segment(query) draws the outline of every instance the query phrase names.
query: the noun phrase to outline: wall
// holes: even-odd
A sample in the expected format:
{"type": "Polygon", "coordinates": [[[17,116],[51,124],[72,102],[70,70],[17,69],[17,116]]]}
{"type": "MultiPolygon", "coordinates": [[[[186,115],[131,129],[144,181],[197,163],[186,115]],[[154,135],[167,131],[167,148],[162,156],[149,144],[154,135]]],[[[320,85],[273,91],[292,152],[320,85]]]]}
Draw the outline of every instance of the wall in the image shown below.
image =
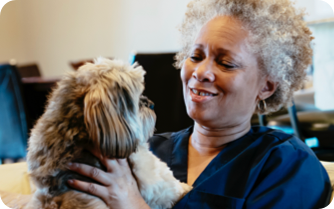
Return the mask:
{"type": "Polygon", "coordinates": [[[5,62],[12,58],[16,58],[20,65],[29,62],[36,62],[40,65],[43,76],[58,76],[71,69],[67,62],[74,60],[93,58],[99,56],[114,57],[127,60],[131,51],[135,50],[139,52],[164,52],[177,51],[179,47],[177,40],[178,33],[176,27],[180,23],[188,0],[72,0],[16,0],[5,5],[0,16],[0,62],[5,62]]]}
{"type": "MultiPolygon", "coordinates": [[[[21,64],[32,62],[39,63],[43,76],[59,76],[70,70],[69,61],[92,58],[99,56],[115,57],[126,60],[133,49],[139,52],[169,52],[179,50],[178,33],[176,27],[181,21],[187,4],[190,0],[16,0],[6,4],[2,10],[0,18],[0,62],[5,62],[14,57],[21,64]]],[[[297,0],[296,7],[306,7],[309,16],[304,17],[306,21],[331,17],[333,13],[327,3],[319,0],[297,0]]]]}
{"type": "Polygon", "coordinates": [[[313,34],[315,38],[313,42],[314,55],[313,59],[314,71],[313,77],[315,93],[315,106],[322,110],[334,110],[334,46],[334,22],[326,23],[314,25],[311,27],[313,34]]]}
{"type": "Polygon", "coordinates": [[[23,38],[21,29],[20,24],[19,11],[12,6],[16,3],[10,2],[5,5],[1,12],[0,19],[0,61],[7,61],[12,58],[25,59],[26,55],[24,51],[20,46],[23,46],[22,38],[23,38]]]}
{"type": "Polygon", "coordinates": [[[321,0],[295,0],[295,4],[297,8],[305,8],[307,15],[304,17],[305,21],[312,21],[330,18],[333,18],[334,16],[333,11],[329,5],[329,4],[321,0]]]}

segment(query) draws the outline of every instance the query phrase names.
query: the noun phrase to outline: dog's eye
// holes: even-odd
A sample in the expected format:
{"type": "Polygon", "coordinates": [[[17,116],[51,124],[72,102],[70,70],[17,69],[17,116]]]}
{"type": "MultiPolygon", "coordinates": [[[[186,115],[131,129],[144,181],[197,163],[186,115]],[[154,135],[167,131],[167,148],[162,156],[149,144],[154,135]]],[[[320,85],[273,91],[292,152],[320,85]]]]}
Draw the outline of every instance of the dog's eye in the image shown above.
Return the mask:
{"type": "Polygon", "coordinates": [[[152,101],[150,105],[149,103],[149,108],[153,110],[154,110],[154,103],[152,101]]]}
{"type": "Polygon", "coordinates": [[[153,110],[154,110],[154,103],[145,96],[141,95],[140,100],[140,105],[144,105],[144,106],[153,110]]]}

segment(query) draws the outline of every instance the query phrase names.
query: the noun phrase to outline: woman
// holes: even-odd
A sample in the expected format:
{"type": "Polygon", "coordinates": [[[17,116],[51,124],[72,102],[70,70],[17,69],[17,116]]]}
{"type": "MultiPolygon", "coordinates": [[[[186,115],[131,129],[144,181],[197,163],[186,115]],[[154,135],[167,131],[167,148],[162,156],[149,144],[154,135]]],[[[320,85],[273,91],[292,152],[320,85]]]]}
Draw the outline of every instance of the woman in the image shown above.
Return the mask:
{"type": "MultiPolygon", "coordinates": [[[[251,127],[250,119],[254,111],[261,113],[270,113],[289,102],[294,91],[300,88],[305,77],[305,69],[311,62],[312,52],[310,48],[311,33],[302,20],[303,13],[297,13],[288,0],[273,1],[269,0],[193,0],[190,4],[181,28],[183,49],[177,56],[177,65],[182,68],[181,73],[184,97],[188,114],[194,121],[194,126],[176,133],[168,133],[154,136],[150,141],[152,151],[170,166],[176,178],[193,186],[193,190],[177,203],[174,208],[317,208],[328,206],[331,189],[328,175],[311,150],[301,141],[293,136],[263,127],[251,127]]],[[[112,208],[149,208],[141,197],[126,160],[100,158],[108,169],[108,173],[80,164],[72,164],[71,169],[98,181],[101,185],[87,183],[76,180],[68,181],[72,187],[100,197],[112,208]]]]}

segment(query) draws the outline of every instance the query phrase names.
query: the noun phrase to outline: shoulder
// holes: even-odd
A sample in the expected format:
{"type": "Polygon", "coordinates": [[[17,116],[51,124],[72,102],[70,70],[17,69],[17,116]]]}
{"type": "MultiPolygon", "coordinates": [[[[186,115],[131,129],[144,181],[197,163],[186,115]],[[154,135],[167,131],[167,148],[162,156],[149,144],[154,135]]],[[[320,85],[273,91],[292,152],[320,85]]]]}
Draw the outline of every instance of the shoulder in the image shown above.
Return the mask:
{"type": "Polygon", "coordinates": [[[156,148],[166,143],[170,143],[174,141],[182,140],[183,138],[189,136],[192,130],[192,127],[188,127],[188,128],[181,130],[177,132],[169,132],[157,134],[154,134],[148,141],[150,148],[154,150],[156,148]]]}
{"type": "Polygon", "coordinates": [[[257,126],[253,126],[255,127],[252,127],[252,132],[251,136],[253,140],[258,142],[258,146],[265,146],[266,148],[265,150],[269,152],[269,153],[274,152],[279,150],[283,150],[285,151],[290,150],[291,152],[300,153],[300,152],[310,156],[317,159],[313,151],[300,139],[293,135],[277,130],[266,127],[257,126]]]}
{"type": "Polygon", "coordinates": [[[150,151],[155,155],[165,162],[168,163],[168,158],[170,157],[174,144],[178,142],[179,141],[181,141],[189,136],[192,130],[192,127],[190,127],[177,132],[168,132],[159,134],[155,134],[148,140],[150,151]]]}
{"type": "Polygon", "coordinates": [[[171,132],[167,132],[167,133],[158,134],[154,134],[148,141],[149,145],[150,145],[150,149],[155,149],[157,147],[161,146],[161,144],[168,143],[168,142],[171,138],[171,136],[175,133],[171,132]]]}
{"type": "Polygon", "coordinates": [[[291,166],[300,167],[300,171],[307,172],[310,167],[317,168],[322,173],[324,170],[320,162],[312,150],[301,140],[293,135],[285,133],[279,130],[271,129],[267,127],[254,126],[247,135],[239,140],[237,140],[230,145],[229,150],[233,155],[230,155],[236,159],[241,159],[245,163],[256,169],[260,174],[267,169],[270,170],[275,170],[284,173],[292,171],[284,168],[287,166],[291,166]],[[235,152],[238,154],[233,154],[235,152]]]}
{"type": "Polygon", "coordinates": [[[284,133],[285,132],[264,127],[255,127],[253,130],[253,136],[256,136],[254,141],[259,141],[257,147],[256,151],[258,159],[261,159],[261,175],[259,176],[266,177],[275,176],[279,173],[282,177],[284,176],[288,179],[295,179],[301,182],[305,181],[309,181],[305,183],[310,189],[312,184],[314,185],[313,190],[317,187],[325,186],[329,180],[327,173],[317,157],[311,149],[300,139],[293,135],[284,133]]]}
{"type": "MultiPolygon", "coordinates": [[[[258,198],[265,193],[275,191],[275,193],[283,192],[280,198],[287,200],[293,196],[295,197],[295,203],[289,203],[291,208],[297,208],[301,205],[308,203],[306,207],[315,208],[323,207],[326,203],[331,190],[328,174],[314,153],[305,143],[295,136],[276,130],[271,129],[264,127],[253,127],[253,131],[252,135],[255,141],[259,141],[257,146],[261,148],[256,150],[258,160],[259,172],[257,178],[257,182],[253,191],[249,199],[258,198]],[[297,190],[301,191],[297,194],[293,192],[297,190]],[[293,207],[291,205],[296,205],[293,207]]],[[[279,201],[276,206],[286,206],[286,201],[279,201]]],[[[252,204],[249,200],[247,204],[252,204]]]]}

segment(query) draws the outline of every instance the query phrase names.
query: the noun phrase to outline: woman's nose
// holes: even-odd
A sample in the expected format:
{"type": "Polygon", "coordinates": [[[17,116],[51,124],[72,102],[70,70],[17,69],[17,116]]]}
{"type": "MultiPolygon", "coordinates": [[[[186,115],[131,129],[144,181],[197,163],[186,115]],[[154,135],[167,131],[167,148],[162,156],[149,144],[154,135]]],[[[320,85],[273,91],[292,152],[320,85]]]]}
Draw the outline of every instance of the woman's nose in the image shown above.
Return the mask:
{"type": "Polygon", "coordinates": [[[208,60],[203,60],[202,62],[197,65],[193,73],[192,72],[192,77],[193,77],[197,80],[201,82],[212,82],[215,80],[215,76],[212,70],[212,63],[208,60]]]}

